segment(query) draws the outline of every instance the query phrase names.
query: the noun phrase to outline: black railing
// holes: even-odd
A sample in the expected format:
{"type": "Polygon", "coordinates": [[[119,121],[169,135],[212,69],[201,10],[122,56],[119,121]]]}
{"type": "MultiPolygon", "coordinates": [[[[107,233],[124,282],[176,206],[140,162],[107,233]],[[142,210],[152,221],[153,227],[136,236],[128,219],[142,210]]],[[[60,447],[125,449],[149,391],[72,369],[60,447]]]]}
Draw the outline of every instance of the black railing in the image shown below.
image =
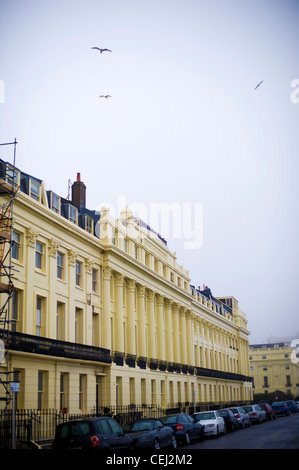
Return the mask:
{"type": "MultiPolygon", "coordinates": [[[[99,407],[89,414],[70,414],[55,410],[16,410],[15,415],[15,426],[16,448],[35,448],[42,445],[46,442],[51,444],[55,436],[56,426],[61,423],[76,419],[81,419],[102,416],[109,416],[116,420],[122,426],[131,421],[144,418],[159,418],[168,414],[184,412],[192,415],[194,411],[203,411],[213,409],[218,409],[233,405],[241,404],[241,402],[227,403],[194,403],[187,402],[172,404],[165,407],[155,405],[127,405],[123,406],[99,407]]],[[[0,449],[10,449],[12,446],[12,410],[0,411],[0,449]]]]}
{"type": "MultiPolygon", "coordinates": [[[[109,350],[97,347],[62,341],[47,338],[15,332],[10,332],[8,338],[8,348],[11,350],[18,351],[61,357],[84,360],[107,363],[110,364],[112,360],[109,350]]],[[[0,329],[0,335],[2,332],[0,329]]]]}

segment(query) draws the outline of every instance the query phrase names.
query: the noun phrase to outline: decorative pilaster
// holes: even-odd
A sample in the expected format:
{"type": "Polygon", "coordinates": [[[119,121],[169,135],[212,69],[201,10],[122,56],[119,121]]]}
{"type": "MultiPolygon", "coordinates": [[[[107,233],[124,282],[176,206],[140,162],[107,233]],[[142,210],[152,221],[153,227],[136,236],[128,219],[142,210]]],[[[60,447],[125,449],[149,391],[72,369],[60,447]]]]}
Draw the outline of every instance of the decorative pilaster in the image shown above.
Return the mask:
{"type": "MultiPolygon", "coordinates": [[[[145,286],[138,284],[137,287],[137,298],[138,306],[137,304],[138,310],[137,308],[138,316],[138,348],[137,355],[141,358],[146,359],[147,354],[146,347],[146,338],[145,315],[145,299],[146,291],[145,286]]],[[[142,362],[144,363],[144,359],[142,362]]]]}
{"type": "Polygon", "coordinates": [[[122,273],[116,272],[114,275],[115,297],[115,351],[117,354],[124,353],[124,342],[123,319],[123,289],[124,277],[122,273]]]}
{"type": "Polygon", "coordinates": [[[147,290],[147,303],[148,313],[147,311],[148,317],[148,352],[147,357],[151,360],[156,360],[157,358],[156,350],[155,331],[155,295],[153,291],[149,290],[147,290]]]}
{"type": "Polygon", "coordinates": [[[127,349],[126,353],[130,361],[130,366],[132,366],[132,362],[136,356],[136,348],[135,325],[135,281],[132,279],[126,279],[127,293],[127,317],[128,321],[127,336],[127,349]]]}
{"type": "Polygon", "coordinates": [[[166,340],[166,360],[169,364],[174,362],[173,351],[173,336],[172,315],[172,307],[173,301],[170,299],[166,298],[164,301],[165,307],[165,318],[166,340]]]}
{"type": "Polygon", "coordinates": [[[175,303],[174,302],[172,311],[173,313],[173,352],[174,362],[175,364],[179,364],[181,363],[180,344],[180,339],[179,318],[179,305],[175,303]]]}
{"type": "Polygon", "coordinates": [[[102,340],[103,344],[103,348],[111,350],[111,311],[110,306],[111,298],[110,300],[111,292],[111,268],[108,266],[104,266],[103,271],[103,310],[102,314],[103,332],[103,336],[102,340]]]}
{"type": "Polygon", "coordinates": [[[157,317],[157,324],[158,330],[157,328],[158,344],[158,357],[159,361],[163,361],[162,364],[164,369],[165,357],[165,350],[164,329],[164,298],[162,295],[158,294],[156,295],[157,317]]]}

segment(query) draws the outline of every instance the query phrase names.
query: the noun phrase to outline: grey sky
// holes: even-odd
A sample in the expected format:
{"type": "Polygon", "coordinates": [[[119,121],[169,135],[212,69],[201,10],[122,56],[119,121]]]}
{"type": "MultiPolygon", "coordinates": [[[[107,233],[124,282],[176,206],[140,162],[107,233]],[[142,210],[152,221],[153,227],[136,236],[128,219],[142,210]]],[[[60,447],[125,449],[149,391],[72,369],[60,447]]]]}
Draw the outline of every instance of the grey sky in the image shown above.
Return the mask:
{"type": "MultiPolygon", "coordinates": [[[[66,197],[68,179],[74,181],[78,171],[87,186],[87,205],[92,210],[107,202],[117,208],[119,197],[124,194],[129,205],[135,203],[149,207],[153,203],[203,204],[203,244],[197,251],[184,248],[185,240],[169,238],[168,247],[177,253],[179,263],[189,270],[192,284],[210,286],[214,296],[232,295],[238,299],[241,309],[247,313],[251,342],[266,342],[269,336],[290,335],[299,333],[298,314],[298,134],[299,112],[299,94],[290,84],[299,77],[298,54],[299,2],[286,0],[205,0],[69,0],[63,1],[12,0],[0,3],[0,80],[4,88],[4,95],[0,101],[0,143],[18,139],[17,164],[22,170],[45,180],[48,189],[66,197]],[[99,54],[92,46],[107,47],[114,52],[99,54]],[[99,99],[100,94],[111,94],[111,99],[99,99]],[[253,90],[262,79],[262,86],[253,90]]],[[[9,149],[1,148],[0,157],[10,159],[9,149]]]]}

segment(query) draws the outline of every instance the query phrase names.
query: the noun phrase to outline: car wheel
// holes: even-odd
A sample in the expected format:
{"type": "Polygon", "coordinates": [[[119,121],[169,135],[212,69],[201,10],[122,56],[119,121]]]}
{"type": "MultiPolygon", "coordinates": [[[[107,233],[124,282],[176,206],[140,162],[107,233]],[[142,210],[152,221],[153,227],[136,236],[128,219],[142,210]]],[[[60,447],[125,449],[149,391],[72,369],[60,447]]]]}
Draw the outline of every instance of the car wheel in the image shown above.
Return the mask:
{"type": "Polygon", "coordinates": [[[226,427],[224,424],[223,431],[223,435],[226,435],[226,427]]]}
{"type": "Polygon", "coordinates": [[[160,443],[158,439],[155,439],[154,442],[154,448],[157,450],[161,449],[160,448],[160,443]]]}
{"type": "Polygon", "coordinates": [[[187,445],[190,444],[191,440],[190,441],[190,436],[188,432],[186,432],[185,439],[185,441],[187,445]]]}
{"type": "Polygon", "coordinates": [[[171,444],[174,450],[175,449],[177,448],[177,441],[175,436],[173,435],[171,440],[171,444]]]}

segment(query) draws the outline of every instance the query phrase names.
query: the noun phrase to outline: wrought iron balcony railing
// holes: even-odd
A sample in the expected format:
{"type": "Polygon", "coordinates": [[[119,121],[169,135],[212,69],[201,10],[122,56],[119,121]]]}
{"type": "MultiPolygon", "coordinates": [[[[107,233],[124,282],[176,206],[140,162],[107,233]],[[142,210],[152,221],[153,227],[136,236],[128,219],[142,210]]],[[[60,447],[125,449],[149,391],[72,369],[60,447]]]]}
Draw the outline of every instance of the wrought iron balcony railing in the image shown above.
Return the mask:
{"type": "MultiPolygon", "coordinates": [[[[7,343],[10,350],[46,355],[49,355],[57,357],[61,357],[105,363],[110,364],[112,360],[109,350],[97,347],[62,341],[47,338],[15,332],[10,332],[5,334],[7,343]]],[[[0,330],[0,336],[3,331],[0,330]]]]}

